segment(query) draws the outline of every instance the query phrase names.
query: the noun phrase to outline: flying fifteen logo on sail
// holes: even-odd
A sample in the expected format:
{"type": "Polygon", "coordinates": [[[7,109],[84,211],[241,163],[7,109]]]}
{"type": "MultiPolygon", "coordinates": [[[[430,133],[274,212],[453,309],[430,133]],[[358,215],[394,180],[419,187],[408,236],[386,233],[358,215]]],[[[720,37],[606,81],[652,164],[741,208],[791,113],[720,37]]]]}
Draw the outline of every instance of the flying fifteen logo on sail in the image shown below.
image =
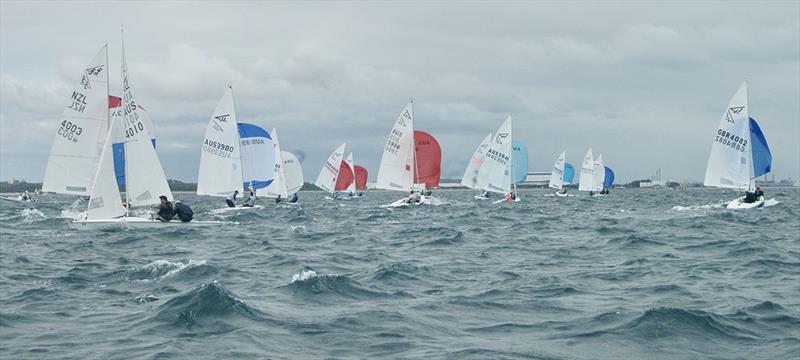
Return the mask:
{"type": "Polygon", "coordinates": [[[502,145],[504,143],[503,140],[507,138],[509,135],[509,133],[498,133],[495,140],[497,141],[495,142],[502,145]]]}
{"type": "MultiPolygon", "coordinates": [[[[226,114],[224,115],[214,116],[214,120],[215,119],[221,122],[227,122],[227,118],[231,115],[230,114],[226,114]]],[[[223,132],[222,128],[217,122],[212,119],[213,127],[216,131],[223,132]]]]}
{"type": "Polygon", "coordinates": [[[741,113],[741,111],[746,107],[742,106],[738,106],[740,107],[733,107],[729,108],[726,114],[726,120],[731,123],[735,123],[735,116],[741,113]]]}

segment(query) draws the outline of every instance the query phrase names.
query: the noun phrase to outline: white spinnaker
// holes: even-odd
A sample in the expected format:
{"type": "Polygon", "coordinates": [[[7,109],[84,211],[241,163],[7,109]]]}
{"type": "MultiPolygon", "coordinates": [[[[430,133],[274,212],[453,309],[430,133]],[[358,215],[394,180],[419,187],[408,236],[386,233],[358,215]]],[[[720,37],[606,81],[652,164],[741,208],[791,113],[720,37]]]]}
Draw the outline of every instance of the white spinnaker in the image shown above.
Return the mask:
{"type": "MultiPolygon", "coordinates": [[[[87,219],[92,220],[117,218],[126,214],[126,210],[122,204],[121,198],[114,171],[114,166],[112,145],[114,131],[108,131],[102,153],[101,152],[100,161],[93,183],[87,210],[87,219]]],[[[114,126],[119,124],[112,120],[111,129],[114,129],[114,126]]]]}
{"type": "Polygon", "coordinates": [[[278,138],[277,130],[273,128],[270,134],[274,146],[275,162],[274,177],[272,182],[267,187],[257,190],[256,192],[258,196],[275,198],[279,196],[285,198],[288,196],[285,173],[283,164],[284,162],[278,138]]]}
{"type": "Polygon", "coordinates": [[[484,161],[479,170],[477,188],[498,193],[505,194],[511,192],[512,176],[512,119],[509,115],[497,131],[484,155],[484,161]]]}
{"type": "Polygon", "coordinates": [[[723,114],[713,142],[707,166],[704,185],[726,188],[744,189],[750,186],[753,175],[752,155],[749,122],[749,110],[747,84],[745,81],[730,101],[726,110],[723,114]]]}
{"type": "Polygon", "coordinates": [[[387,139],[378,171],[376,184],[376,188],[389,190],[410,191],[413,185],[414,167],[414,150],[413,103],[410,102],[402,111],[395,123],[387,139]]]}
{"type": "Polygon", "coordinates": [[[138,107],[131,90],[123,44],[122,61],[123,111],[125,138],[126,191],[129,206],[146,206],[159,204],[159,196],[164,195],[171,201],[173,197],[163,170],[150,138],[151,130],[147,128],[148,115],[138,107]]]}
{"type": "Polygon", "coordinates": [[[475,189],[479,181],[478,177],[480,169],[484,161],[485,153],[489,146],[492,139],[492,133],[490,132],[482,141],[476,149],[469,161],[468,165],[462,178],[461,184],[471,189],[475,189]]]}
{"type": "Polygon", "coordinates": [[[561,190],[563,186],[563,177],[565,162],[565,150],[559,156],[554,164],[549,181],[548,187],[561,190]]]}
{"type": "Polygon", "coordinates": [[[603,190],[604,181],[605,179],[605,171],[603,159],[600,153],[593,163],[594,168],[593,183],[593,190],[597,192],[603,190]]]}
{"type": "Polygon", "coordinates": [[[345,161],[348,165],[349,166],[352,173],[352,176],[353,180],[348,186],[346,190],[348,193],[355,194],[357,193],[356,184],[355,170],[354,165],[353,154],[354,153],[350,152],[347,157],[345,161]]]}
{"type": "Polygon", "coordinates": [[[227,196],[236,190],[242,191],[243,187],[239,138],[236,115],[231,87],[228,87],[216,107],[209,121],[202,146],[197,186],[197,195],[227,196]]]}
{"type": "Polygon", "coordinates": [[[345,142],[331,153],[322,167],[318,177],[315,182],[316,186],[330,193],[335,192],[335,185],[338,178],[340,168],[346,144],[345,142]]]}
{"type": "Polygon", "coordinates": [[[303,174],[301,164],[295,155],[286,151],[282,151],[281,153],[283,160],[283,171],[285,176],[287,192],[287,196],[298,192],[304,184],[303,174]]]}
{"type": "Polygon", "coordinates": [[[104,150],[104,146],[108,131],[109,118],[107,46],[106,44],[83,70],[71,95],[69,102],[61,117],[59,126],[49,154],[42,187],[43,191],[75,195],[89,195],[98,167],[100,155],[104,150]]]}
{"type": "Polygon", "coordinates": [[[592,150],[593,149],[589,148],[583,159],[580,171],[579,184],[579,191],[593,191],[594,187],[594,175],[595,171],[594,166],[594,162],[592,150]]]}

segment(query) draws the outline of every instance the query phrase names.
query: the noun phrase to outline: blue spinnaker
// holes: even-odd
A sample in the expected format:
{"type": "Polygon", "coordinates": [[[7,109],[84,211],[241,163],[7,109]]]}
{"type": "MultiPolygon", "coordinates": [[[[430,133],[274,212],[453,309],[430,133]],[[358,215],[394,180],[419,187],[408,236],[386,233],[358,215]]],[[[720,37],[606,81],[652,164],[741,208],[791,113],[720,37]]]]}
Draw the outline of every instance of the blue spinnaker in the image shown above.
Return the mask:
{"type": "Polygon", "coordinates": [[[513,172],[512,183],[518,183],[523,182],[527,178],[528,166],[528,151],[527,146],[523,141],[514,140],[512,143],[513,172]]]}
{"type": "Polygon", "coordinates": [[[612,187],[614,180],[614,174],[613,170],[606,166],[605,169],[605,176],[604,183],[603,187],[607,189],[612,187]]]}
{"type": "Polygon", "coordinates": [[[274,146],[271,137],[267,131],[260,127],[255,125],[244,123],[239,123],[238,125],[241,148],[241,156],[243,187],[246,189],[250,188],[255,189],[265,188],[273,181],[275,164],[274,146]]]}
{"type": "MultiPolygon", "coordinates": [[[[120,143],[113,143],[112,148],[114,164],[114,170],[117,181],[118,186],[121,186],[125,184],[125,154],[124,145],[121,141],[120,143]]],[[[154,148],[156,147],[156,138],[151,138],[152,143],[154,148]]]]}
{"type": "Polygon", "coordinates": [[[772,156],[764,135],[755,119],[751,117],[749,120],[751,137],[752,160],[754,171],[753,176],[756,177],[769,173],[771,169],[772,156]]]}
{"type": "Polygon", "coordinates": [[[571,184],[574,179],[575,175],[575,170],[573,165],[569,163],[565,163],[564,167],[563,178],[563,185],[566,185],[571,184]]]}

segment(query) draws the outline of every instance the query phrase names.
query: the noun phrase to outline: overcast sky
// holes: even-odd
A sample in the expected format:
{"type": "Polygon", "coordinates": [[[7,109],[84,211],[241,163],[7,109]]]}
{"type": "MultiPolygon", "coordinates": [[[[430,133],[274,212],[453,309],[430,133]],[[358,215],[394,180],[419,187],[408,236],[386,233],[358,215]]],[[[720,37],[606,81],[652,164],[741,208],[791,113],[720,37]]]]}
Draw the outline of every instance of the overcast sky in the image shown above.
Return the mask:
{"type": "MultiPolygon", "coordinates": [[[[111,68],[120,69],[120,24],[124,24],[131,85],[138,101],[150,111],[158,138],[158,152],[168,178],[196,181],[201,143],[208,120],[227,83],[233,83],[239,121],[279,128],[282,149],[304,152],[305,181],[313,181],[328,154],[343,141],[375,179],[385,139],[401,109],[413,97],[416,129],[431,132],[443,146],[443,178],[460,178],[472,151],[488,132],[495,131],[508,114],[514,114],[514,138],[528,142],[530,171],[548,171],[561,150],[567,150],[567,160],[578,166],[587,147],[593,147],[623,182],[650,176],[660,167],[665,179],[701,181],[719,117],[745,77],[749,81],[751,116],[758,120],[772,149],[776,178],[800,178],[800,2],[531,2],[527,3],[335,2],[33,2],[0,1],[0,179],[22,178],[41,182],[49,149],[61,115],[79,73],[104,43],[109,41],[111,68]]],[[[112,79],[112,93],[120,93],[118,75],[112,79]]]]}

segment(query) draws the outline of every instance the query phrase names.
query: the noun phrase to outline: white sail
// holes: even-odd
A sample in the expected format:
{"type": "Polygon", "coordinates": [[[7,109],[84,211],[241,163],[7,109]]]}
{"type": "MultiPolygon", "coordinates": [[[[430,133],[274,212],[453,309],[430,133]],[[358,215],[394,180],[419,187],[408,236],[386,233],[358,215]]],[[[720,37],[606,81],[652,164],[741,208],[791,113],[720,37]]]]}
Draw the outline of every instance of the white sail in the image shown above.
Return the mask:
{"type": "Polygon", "coordinates": [[[559,156],[554,164],[549,181],[548,187],[561,190],[563,186],[563,177],[565,162],[565,150],[559,156]]]}
{"type": "Polygon", "coordinates": [[[592,150],[590,147],[583,159],[580,171],[579,184],[579,191],[593,191],[594,187],[594,175],[595,171],[594,166],[594,162],[592,150]]]}
{"type": "Polygon", "coordinates": [[[348,186],[346,190],[347,192],[351,194],[357,194],[356,185],[355,169],[354,166],[353,154],[354,153],[350,152],[347,157],[345,161],[348,165],[349,166],[352,173],[353,180],[348,186]]]}
{"type": "Polygon", "coordinates": [[[89,195],[94,177],[97,171],[100,155],[104,150],[104,146],[108,131],[109,117],[107,44],[97,54],[88,65],[84,68],[75,87],[72,92],[66,108],[63,113],[49,154],[42,187],[43,191],[75,195],[89,195]]]}
{"type": "Polygon", "coordinates": [[[605,179],[605,174],[604,163],[602,157],[600,153],[593,163],[594,168],[593,183],[593,190],[596,192],[603,190],[604,181],[605,179]]]}
{"type": "Polygon", "coordinates": [[[316,186],[332,194],[335,190],[335,185],[338,178],[340,168],[346,143],[344,143],[335,149],[327,159],[320,172],[315,182],[316,186]]]}
{"type": "MultiPolygon", "coordinates": [[[[126,214],[126,210],[123,206],[121,197],[114,172],[113,152],[112,148],[113,136],[114,131],[108,131],[100,158],[100,162],[94,179],[87,210],[87,219],[91,220],[116,218],[126,214]]],[[[112,130],[116,122],[112,120],[112,130]]]]}
{"type": "Polygon", "coordinates": [[[414,167],[414,151],[413,103],[410,102],[403,110],[397,119],[387,139],[378,171],[376,184],[376,188],[389,190],[410,191],[413,185],[414,167]]]}
{"type": "Polygon", "coordinates": [[[743,189],[748,188],[751,182],[753,171],[749,119],[749,110],[747,85],[745,81],[730,101],[728,106],[723,114],[713,142],[708,162],[704,181],[704,185],[726,188],[743,189]]]}
{"type": "Polygon", "coordinates": [[[234,105],[232,91],[229,87],[218,103],[208,123],[202,147],[197,186],[197,195],[226,196],[236,190],[243,191],[243,186],[237,118],[234,105]]]}
{"type": "Polygon", "coordinates": [[[283,170],[286,182],[287,196],[298,192],[304,184],[302,168],[299,161],[296,156],[291,153],[282,150],[281,155],[283,159],[283,170]]]}
{"type": "Polygon", "coordinates": [[[461,181],[461,184],[471,189],[476,189],[476,186],[479,181],[478,177],[480,169],[484,161],[485,153],[489,146],[492,139],[492,133],[490,132],[478,146],[470,159],[461,181]]]}
{"type": "Polygon", "coordinates": [[[159,196],[164,195],[171,201],[173,198],[163,170],[150,138],[151,131],[146,125],[149,121],[147,113],[142,111],[137,105],[131,89],[123,44],[122,60],[123,112],[125,137],[126,177],[126,190],[129,206],[145,206],[159,204],[159,196]]]}
{"type": "Polygon", "coordinates": [[[285,198],[288,196],[286,180],[283,163],[284,162],[278,138],[277,130],[273,128],[270,135],[273,141],[275,158],[275,165],[273,182],[263,189],[257,189],[257,195],[259,196],[275,198],[279,196],[285,198]]]}
{"type": "Polygon", "coordinates": [[[496,133],[484,155],[484,161],[479,170],[477,188],[498,193],[505,194],[511,192],[512,178],[512,117],[508,116],[496,133]]]}

